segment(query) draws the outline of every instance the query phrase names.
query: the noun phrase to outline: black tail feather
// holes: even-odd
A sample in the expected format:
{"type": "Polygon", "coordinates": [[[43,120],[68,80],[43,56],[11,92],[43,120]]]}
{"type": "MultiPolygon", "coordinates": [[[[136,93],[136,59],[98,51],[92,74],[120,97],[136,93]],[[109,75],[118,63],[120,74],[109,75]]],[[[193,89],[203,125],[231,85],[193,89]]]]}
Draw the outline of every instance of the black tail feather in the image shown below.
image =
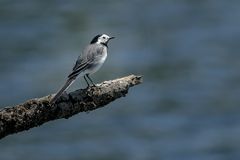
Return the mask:
{"type": "Polygon", "coordinates": [[[68,87],[74,82],[75,78],[74,79],[72,78],[73,79],[68,79],[66,83],[64,85],[55,95],[50,101],[51,104],[55,103],[56,101],[68,87]]]}

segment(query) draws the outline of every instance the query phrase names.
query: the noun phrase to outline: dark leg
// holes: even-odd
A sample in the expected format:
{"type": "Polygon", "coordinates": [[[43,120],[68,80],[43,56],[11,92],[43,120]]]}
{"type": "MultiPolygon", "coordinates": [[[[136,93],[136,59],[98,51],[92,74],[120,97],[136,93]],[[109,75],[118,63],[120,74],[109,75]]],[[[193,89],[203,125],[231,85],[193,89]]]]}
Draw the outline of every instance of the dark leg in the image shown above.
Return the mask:
{"type": "Polygon", "coordinates": [[[89,86],[90,86],[84,74],[84,78],[89,88],[89,86]]]}
{"type": "Polygon", "coordinates": [[[89,74],[86,74],[87,78],[90,80],[94,87],[95,86],[96,86],[89,76],[89,74]]]}

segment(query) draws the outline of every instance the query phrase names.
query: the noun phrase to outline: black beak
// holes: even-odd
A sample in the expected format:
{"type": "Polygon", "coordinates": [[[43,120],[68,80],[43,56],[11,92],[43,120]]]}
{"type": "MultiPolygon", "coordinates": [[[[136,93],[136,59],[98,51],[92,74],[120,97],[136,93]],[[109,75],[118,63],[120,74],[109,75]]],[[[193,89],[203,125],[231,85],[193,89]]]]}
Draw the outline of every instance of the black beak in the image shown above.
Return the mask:
{"type": "Polygon", "coordinates": [[[112,39],[116,38],[114,37],[110,37],[109,40],[112,39]]]}

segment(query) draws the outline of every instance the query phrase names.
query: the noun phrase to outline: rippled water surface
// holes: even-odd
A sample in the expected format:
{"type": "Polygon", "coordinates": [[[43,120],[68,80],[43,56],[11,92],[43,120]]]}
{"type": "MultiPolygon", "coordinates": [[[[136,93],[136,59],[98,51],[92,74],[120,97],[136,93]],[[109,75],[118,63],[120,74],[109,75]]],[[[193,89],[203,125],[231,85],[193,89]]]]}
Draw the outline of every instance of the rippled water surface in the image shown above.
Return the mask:
{"type": "MultiPolygon", "coordinates": [[[[105,159],[154,160],[158,159],[171,160],[228,160],[240,158],[240,97],[240,76],[239,72],[240,64],[240,18],[239,1],[208,0],[196,2],[187,0],[175,1],[158,0],[120,1],[106,1],[50,0],[24,0],[18,1],[2,0],[0,4],[0,89],[1,93],[0,100],[1,107],[9,106],[23,102],[28,99],[36,97],[41,97],[54,92],[61,86],[72,67],[81,50],[97,33],[105,33],[118,37],[110,42],[108,59],[100,71],[92,76],[95,82],[111,79],[132,74],[144,75],[144,83],[131,89],[126,97],[117,100],[106,107],[88,113],[81,113],[69,119],[50,122],[39,127],[4,138],[0,143],[0,160],[20,160],[24,159],[45,160],[105,159]]],[[[85,88],[85,82],[81,80],[68,89],[85,88]]]]}

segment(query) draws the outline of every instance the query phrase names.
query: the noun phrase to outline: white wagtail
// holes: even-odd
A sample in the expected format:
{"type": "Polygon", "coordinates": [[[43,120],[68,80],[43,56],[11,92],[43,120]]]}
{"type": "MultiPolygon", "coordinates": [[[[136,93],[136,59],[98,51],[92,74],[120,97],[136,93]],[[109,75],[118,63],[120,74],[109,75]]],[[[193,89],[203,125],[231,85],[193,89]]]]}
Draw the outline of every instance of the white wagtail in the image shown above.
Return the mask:
{"type": "Polygon", "coordinates": [[[88,78],[93,85],[95,86],[95,85],[89,76],[89,75],[94,73],[99,70],[105,61],[107,57],[107,53],[108,45],[109,40],[115,38],[109,36],[105,34],[100,34],[96,36],[95,36],[90,43],[83,51],[78,58],[73,68],[71,73],[68,75],[68,79],[64,85],[56,94],[51,100],[50,103],[54,103],[70,85],[75,81],[78,76],[83,76],[89,88],[89,84],[86,78],[88,78]]]}

